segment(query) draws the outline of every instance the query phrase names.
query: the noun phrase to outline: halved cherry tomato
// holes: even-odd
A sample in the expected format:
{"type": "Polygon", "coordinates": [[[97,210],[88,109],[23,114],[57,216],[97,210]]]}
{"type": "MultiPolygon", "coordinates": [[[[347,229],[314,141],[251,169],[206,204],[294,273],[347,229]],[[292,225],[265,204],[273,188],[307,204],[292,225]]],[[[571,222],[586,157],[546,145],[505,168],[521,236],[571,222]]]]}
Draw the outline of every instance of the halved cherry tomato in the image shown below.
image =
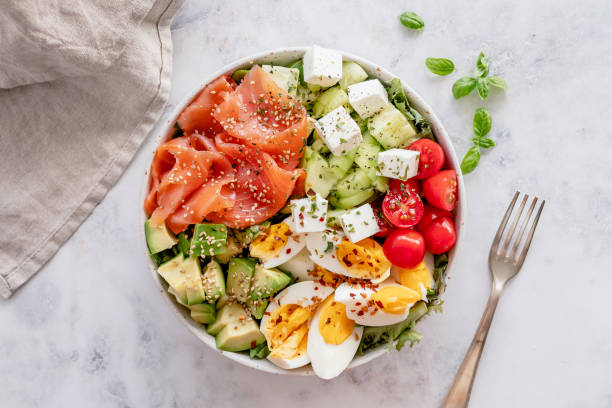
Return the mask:
{"type": "Polygon", "coordinates": [[[429,226],[435,219],[443,217],[448,217],[451,219],[455,218],[451,212],[437,208],[432,206],[425,202],[424,207],[424,213],[422,218],[415,228],[421,232],[429,226]]]}
{"type": "Polygon", "coordinates": [[[428,202],[432,205],[447,211],[452,211],[455,207],[457,200],[457,178],[455,170],[445,170],[429,178],[423,182],[423,193],[428,202]]]}
{"type": "Polygon", "coordinates": [[[416,231],[408,229],[397,229],[388,236],[383,245],[383,251],[386,257],[392,264],[402,268],[411,268],[417,265],[423,260],[425,253],[425,241],[422,235],[416,231]]]}
{"type": "Polygon", "coordinates": [[[377,220],[377,223],[380,229],[380,231],[375,234],[375,236],[382,237],[386,237],[392,232],[394,228],[384,216],[381,208],[383,200],[379,199],[371,203],[370,203],[377,220]]]}
{"type": "Polygon", "coordinates": [[[412,178],[404,181],[397,179],[392,179],[389,184],[390,190],[409,191],[420,195],[422,189],[420,181],[415,178],[412,178]]]}
{"type": "Polygon", "coordinates": [[[408,150],[420,151],[419,162],[419,167],[418,172],[415,178],[420,180],[425,179],[437,173],[443,166],[445,162],[445,155],[441,146],[437,143],[429,139],[423,138],[414,142],[408,146],[408,150]]]}
{"type": "Polygon", "coordinates": [[[412,227],[418,223],[422,217],[424,209],[420,196],[418,194],[407,191],[390,190],[383,199],[382,210],[384,215],[391,224],[399,228],[408,228],[412,227]]]}
{"type": "Polygon", "coordinates": [[[456,230],[453,221],[448,217],[443,217],[435,219],[427,228],[421,231],[425,240],[427,251],[428,251],[434,254],[441,254],[446,252],[454,246],[456,242],[456,230]]]}

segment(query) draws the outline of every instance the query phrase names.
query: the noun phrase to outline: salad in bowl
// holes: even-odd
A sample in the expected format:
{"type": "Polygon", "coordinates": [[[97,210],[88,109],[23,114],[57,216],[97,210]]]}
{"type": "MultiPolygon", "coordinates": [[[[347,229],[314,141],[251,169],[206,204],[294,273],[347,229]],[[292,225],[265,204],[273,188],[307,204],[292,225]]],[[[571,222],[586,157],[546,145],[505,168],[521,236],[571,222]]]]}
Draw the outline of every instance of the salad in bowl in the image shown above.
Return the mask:
{"type": "Polygon", "coordinates": [[[176,114],[152,159],[144,202],[144,230],[149,255],[162,287],[190,321],[190,327],[207,343],[236,360],[271,372],[312,373],[328,380],[394,346],[399,349],[422,339],[415,326],[422,317],[440,309],[446,271],[459,231],[461,176],[456,173],[456,159],[448,140],[436,140],[444,129],[427,119],[436,117],[415,107],[400,80],[362,60],[334,50],[313,46],[240,62],[204,85],[176,114]]]}

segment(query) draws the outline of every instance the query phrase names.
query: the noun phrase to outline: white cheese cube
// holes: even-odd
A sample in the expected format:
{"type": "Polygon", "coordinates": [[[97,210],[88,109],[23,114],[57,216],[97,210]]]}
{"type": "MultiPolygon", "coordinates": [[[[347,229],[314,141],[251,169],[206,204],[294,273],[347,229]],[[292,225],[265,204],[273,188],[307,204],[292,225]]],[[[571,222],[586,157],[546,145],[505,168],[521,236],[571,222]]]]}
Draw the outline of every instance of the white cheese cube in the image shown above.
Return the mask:
{"type": "Polygon", "coordinates": [[[396,148],[380,152],[378,155],[378,167],[379,171],[378,175],[396,179],[404,180],[404,181],[417,175],[419,163],[419,152],[417,151],[396,148]]]}
{"type": "Polygon", "coordinates": [[[339,156],[345,154],[354,148],[360,145],[363,140],[359,126],[350,116],[346,110],[341,106],[327,114],[317,121],[315,126],[318,133],[321,138],[329,148],[333,155],[339,156]]]}
{"type": "Polygon", "coordinates": [[[319,194],[315,194],[317,195],[295,200],[292,200],[290,204],[292,213],[292,222],[294,226],[294,231],[298,233],[317,232],[326,230],[327,213],[328,205],[328,201],[319,194]]]}
{"type": "Polygon", "coordinates": [[[303,70],[305,82],[325,87],[329,87],[337,83],[342,77],[342,55],[337,51],[320,47],[315,45],[306,52],[303,57],[303,70]]]}
{"type": "Polygon", "coordinates": [[[262,69],[266,72],[270,74],[275,83],[282,89],[290,94],[294,96],[296,95],[299,79],[299,70],[295,68],[289,68],[280,66],[262,65],[262,69]]]}
{"type": "Polygon", "coordinates": [[[376,217],[370,204],[361,205],[363,206],[348,210],[340,216],[341,224],[345,234],[350,241],[354,243],[371,236],[380,231],[376,217]]]}
{"type": "Polygon", "coordinates": [[[389,104],[387,92],[384,87],[378,79],[374,79],[350,85],[348,88],[349,103],[362,118],[368,118],[381,111],[389,104]]]}

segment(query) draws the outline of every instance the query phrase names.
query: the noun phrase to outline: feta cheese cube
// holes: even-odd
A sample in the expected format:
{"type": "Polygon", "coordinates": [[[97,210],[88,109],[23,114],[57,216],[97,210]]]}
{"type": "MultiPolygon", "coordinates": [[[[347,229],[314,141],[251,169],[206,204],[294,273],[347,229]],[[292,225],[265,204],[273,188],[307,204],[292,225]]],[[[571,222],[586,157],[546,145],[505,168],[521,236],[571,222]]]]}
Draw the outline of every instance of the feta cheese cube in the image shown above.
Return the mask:
{"type": "Polygon", "coordinates": [[[345,109],[341,106],[327,114],[317,121],[315,127],[319,135],[333,154],[337,156],[345,154],[354,148],[360,145],[363,139],[358,124],[353,120],[345,109]]]}
{"type": "Polygon", "coordinates": [[[262,69],[266,72],[270,74],[275,83],[282,89],[290,94],[294,96],[296,95],[299,79],[299,70],[295,68],[289,68],[280,66],[262,65],[262,69]]]}
{"type": "Polygon", "coordinates": [[[319,194],[315,194],[317,195],[295,200],[292,200],[290,204],[292,213],[292,222],[294,226],[294,231],[298,233],[317,232],[326,230],[327,213],[328,205],[328,201],[319,194]]]}
{"type": "Polygon", "coordinates": [[[350,85],[348,88],[349,103],[362,118],[368,118],[384,109],[389,104],[387,92],[384,87],[378,79],[374,79],[350,85]]]}
{"type": "Polygon", "coordinates": [[[305,82],[325,87],[329,87],[337,83],[342,77],[342,55],[337,51],[320,47],[315,45],[306,52],[303,57],[303,70],[305,82]]]}
{"type": "Polygon", "coordinates": [[[399,179],[404,181],[417,175],[419,163],[419,152],[417,151],[396,148],[380,152],[378,155],[378,166],[379,172],[376,174],[391,178],[399,179]]]}
{"type": "Polygon", "coordinates": [[[345,234],[350,241],[354,243],[371,236],[380,231],[376,217],[370,204],[361,205],[363,206],[348,210],[340,216],[341,224],[345,234]]]}

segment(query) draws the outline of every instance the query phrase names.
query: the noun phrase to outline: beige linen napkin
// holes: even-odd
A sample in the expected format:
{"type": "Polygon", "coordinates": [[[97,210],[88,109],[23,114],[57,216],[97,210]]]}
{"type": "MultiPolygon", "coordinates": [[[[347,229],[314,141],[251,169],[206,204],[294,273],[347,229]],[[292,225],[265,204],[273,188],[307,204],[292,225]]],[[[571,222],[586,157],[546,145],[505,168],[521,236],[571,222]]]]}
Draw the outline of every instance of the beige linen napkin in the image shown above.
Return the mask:
{"type": "Polygon", "coordinates": [[[182,0],[115,1],[99,0],[85,2],[77,0],[49,1],[23,0],[4,4],[0,13],[0,88],[0,101],[0,294],[7,298],[41,268],[81,224],[117,180],[162,112],[169,92],[172,50],[170,24],[182,0]]]}

